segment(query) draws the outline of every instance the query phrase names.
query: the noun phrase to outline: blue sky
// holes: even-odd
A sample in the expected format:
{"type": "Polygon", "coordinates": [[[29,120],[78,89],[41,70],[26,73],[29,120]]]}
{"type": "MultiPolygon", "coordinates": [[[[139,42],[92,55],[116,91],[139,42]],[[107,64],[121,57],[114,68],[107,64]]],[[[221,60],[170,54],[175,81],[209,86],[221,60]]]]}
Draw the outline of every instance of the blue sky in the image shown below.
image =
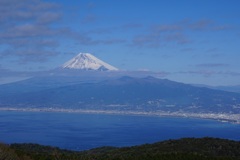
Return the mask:
{"type": "Polygon", "coordinates": [[[56,68],[80,52],[88,52],[122,70],[128,70],[132,71],[147,70],[156,72],[164,78],[186,83],[192,83],[214,85],[240,85],[240,9],[240,0],[140,0],[80,0],[76,1],[70,0],[0,0],[0,81],[7,77],[14,77],[20,73],[42,71],[56,68]]]}

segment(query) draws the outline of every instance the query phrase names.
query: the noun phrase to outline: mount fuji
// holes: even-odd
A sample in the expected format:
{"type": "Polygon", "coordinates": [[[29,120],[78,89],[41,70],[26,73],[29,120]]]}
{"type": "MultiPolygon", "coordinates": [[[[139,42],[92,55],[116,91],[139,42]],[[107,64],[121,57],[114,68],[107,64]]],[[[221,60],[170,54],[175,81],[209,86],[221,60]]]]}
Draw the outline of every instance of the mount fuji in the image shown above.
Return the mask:
{"type": "Polygon", "coordinates": [[[117,71],[118,69],[107,63],[97,58],[91,54],[89,53],[79,53],[79,54],[68,61],[64,64],[63,65],[61,68],[66,69],[70,69],[87,70],[106,71],[117,71]]]}

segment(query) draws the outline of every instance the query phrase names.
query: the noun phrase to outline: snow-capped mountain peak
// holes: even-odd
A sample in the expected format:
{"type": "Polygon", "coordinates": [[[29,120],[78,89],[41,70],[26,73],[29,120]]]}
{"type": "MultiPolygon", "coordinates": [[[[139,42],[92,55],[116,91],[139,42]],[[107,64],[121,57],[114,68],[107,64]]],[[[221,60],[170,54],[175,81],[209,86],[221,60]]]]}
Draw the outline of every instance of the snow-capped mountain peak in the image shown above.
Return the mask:
{"type": "Polygon", "coordinates": [[[104,71],[108,70],[110,71],[114,71],[118,70],[118,69],[97,58],[91,54],[89,53],[79,53],[79,54],[70,60],[63,64],[62,68],[67,69],[74,69],[89,70],[93,70],[104,71]]]}

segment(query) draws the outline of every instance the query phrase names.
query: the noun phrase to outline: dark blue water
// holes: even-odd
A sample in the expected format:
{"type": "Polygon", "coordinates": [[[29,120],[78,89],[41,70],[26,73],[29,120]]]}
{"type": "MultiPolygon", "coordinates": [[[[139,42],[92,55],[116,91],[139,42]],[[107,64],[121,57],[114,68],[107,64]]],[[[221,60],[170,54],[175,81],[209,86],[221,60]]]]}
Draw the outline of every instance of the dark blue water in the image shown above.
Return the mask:
{"type": "Polygon", "coordinates": [[[202,137],[207,136],[232,139],[235,140],[240,140],[240,125],[238,124],[224,123],[212,120],[195,119],[183,118],[163,117],[138,116],[128,115],[115,115],[93,114],[68,113],[48,112],[20,112],[0,111],[0,141],[6,143],[37,143],[47,145],[57,146],[61,148],[77,150],[83,150],[103,146],[129,146],[155,142],[168,139],[175,139],[185,137],[202,137]]]}

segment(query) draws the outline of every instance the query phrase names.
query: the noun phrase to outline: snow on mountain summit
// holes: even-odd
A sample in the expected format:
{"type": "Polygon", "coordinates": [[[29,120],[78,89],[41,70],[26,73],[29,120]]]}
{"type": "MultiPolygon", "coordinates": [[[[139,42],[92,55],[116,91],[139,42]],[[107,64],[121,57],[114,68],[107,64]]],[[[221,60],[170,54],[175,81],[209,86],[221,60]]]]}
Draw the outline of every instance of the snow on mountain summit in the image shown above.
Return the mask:
{"type": "Polygon", "coordinates": [[[79,54],[70,60],[63,64],[62,68],[67,69],[73,69],[90,70],[107,71],[107,70],[111,71],[115,71],[118,70],[118,69],[97,58],[91,54],[89,53],[79,53],[79,54]]]}

